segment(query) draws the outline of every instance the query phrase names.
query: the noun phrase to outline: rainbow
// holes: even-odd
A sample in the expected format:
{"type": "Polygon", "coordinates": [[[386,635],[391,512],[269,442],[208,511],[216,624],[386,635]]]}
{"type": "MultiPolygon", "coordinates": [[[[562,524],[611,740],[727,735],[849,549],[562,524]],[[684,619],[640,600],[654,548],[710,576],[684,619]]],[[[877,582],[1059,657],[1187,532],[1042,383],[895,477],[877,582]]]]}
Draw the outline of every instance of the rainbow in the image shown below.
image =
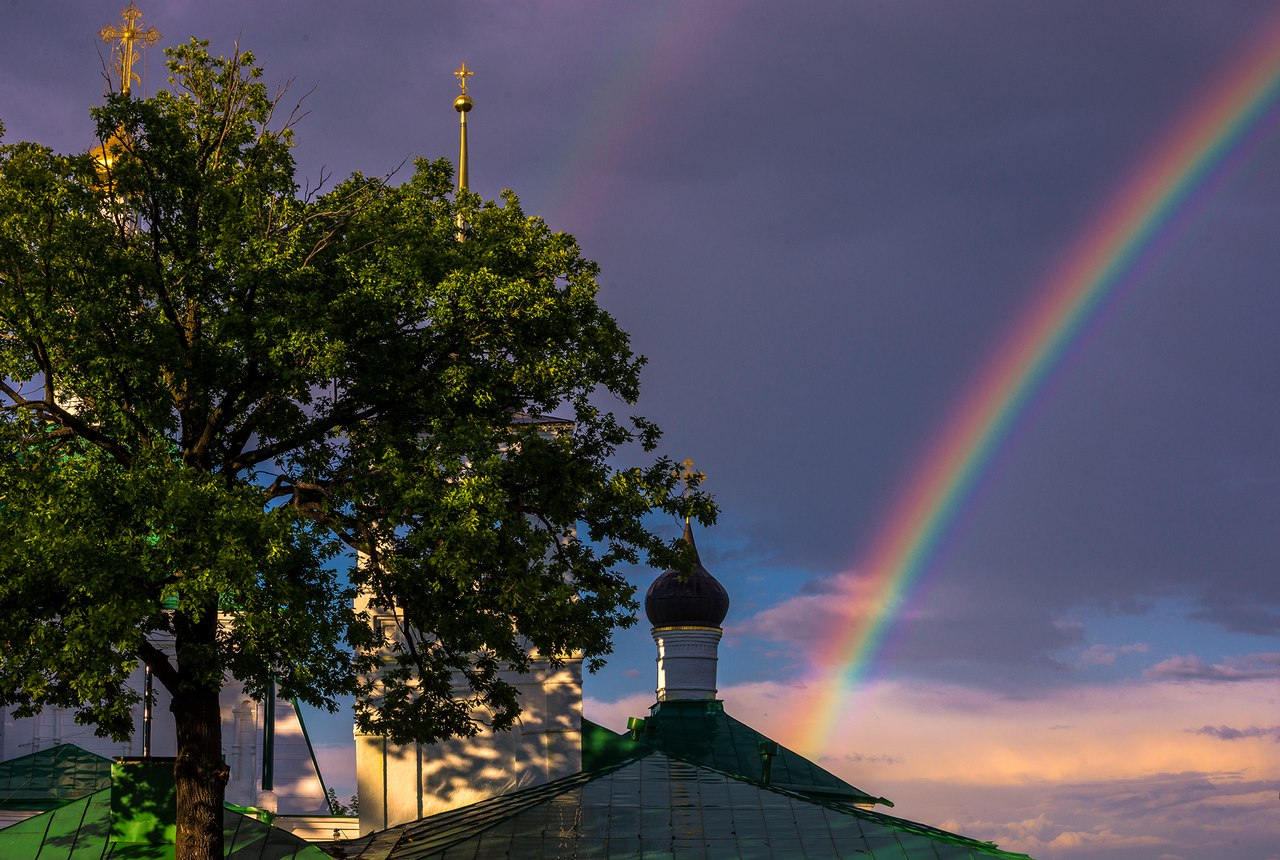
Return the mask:
{"type": "Polygon", "coordinates": [[[642,19],[602,78],[588,92],[585,103],[571,113],[581,118],[581,125],[567,138],[575,143],[558,151],[546,186],[551,192],[543,208],[548,224],[580,236],[605,213],[617,209],[621,192],[616,178],[636,170],[633,160],[639,155],[635,142],[646,139],[652,117],[667,110],[662,101],[673,97],[705,51],[705,46],[714,42],[730,16],[709,14],[697,4],[675,4],[667,12],[642,19]]]}
{"type": "Polygon", "coordinates": [[[857,597],[851,591],[845,599],[876,608],[868,619],[833,633],[815,662],[823,676],[817,683],[817,698],[789,733],[800,748],[815,753],[824,749],[852,690],[862,678],[906,598],[924,574],[978,482],[1028,406],[1112,296],[1156,255],[1199,200],[1208,195],[1253,139],[1270,130],[1269,118],[1280,94],[1280,19],[1278,15],[1251,50],[1244,53],[1184,112],[1054,268],[1027,309],[963,395],[876,534],[875,542],[855,570],[858,578],[857,597]]]}

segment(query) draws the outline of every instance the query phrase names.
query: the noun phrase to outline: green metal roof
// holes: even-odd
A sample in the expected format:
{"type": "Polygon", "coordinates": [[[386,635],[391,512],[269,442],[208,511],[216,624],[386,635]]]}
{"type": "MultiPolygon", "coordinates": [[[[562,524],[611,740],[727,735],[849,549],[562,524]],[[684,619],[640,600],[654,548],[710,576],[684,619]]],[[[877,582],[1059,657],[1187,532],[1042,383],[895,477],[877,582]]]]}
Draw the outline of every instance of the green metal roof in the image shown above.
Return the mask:
{"type": "Polygon", "coordinates": [[[632,739],[629,733],[620,734],[593,722],[583,716],[581,723],[582,771],[591,772],[612,766],[648,753],[651,748],[632,739]]]}
{"type": "Polygon", "coordinates": [[[637,742],[673,756],[754,782],[764,783],[763,762],[760,750],[762,743],[777,751],[772,757],[768,784],[805,795],[814,799],[866,805],[875,804],[894,805],[887,799],[868,794],[727,714],[719,700],[704,701],[670,701],[657,704],[636,735],[637,742]]]}
{"type": "Polygon", "coordinates": [[[51,809],[110,786],[112,759],[95,754],[73,744],[62,744],[0,763],[0,809],[51,809]]]}
{"type": "MultiPolygon", "coordinates": [[[[111,791],[109,787],[81,799],[0,830],[0,856],[6,860],[160,860],[172,860],[175,851],[172,844],[112,840],[111,835],[111,791]]],[[[246,816],[225,809],[224,820],[225,857],[234,860],[331,860],[324,852],[290,833],[246,816]]]]}
{"type": "Polygon", "coordinates": [[[986,858],[1026,858],[978,841],[845,804],[817,802],[793,792],[767,787],[650,750],[636,759],[498,797],[378,833],[363,842],[358,860],[496,860],[500,858],[707,858],[747,858],[753,860],[856,857],[865,860],[979,860],[986,858]]]}

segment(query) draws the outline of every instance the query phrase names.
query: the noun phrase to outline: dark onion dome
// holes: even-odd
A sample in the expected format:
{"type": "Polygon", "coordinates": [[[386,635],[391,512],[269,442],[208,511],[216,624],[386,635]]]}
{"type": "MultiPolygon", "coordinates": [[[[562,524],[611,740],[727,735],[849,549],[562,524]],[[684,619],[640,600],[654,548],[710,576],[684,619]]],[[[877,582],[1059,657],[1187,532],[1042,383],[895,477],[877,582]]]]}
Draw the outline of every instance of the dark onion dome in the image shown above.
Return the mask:
{"type": "Polygon", "coordinates": [[[644,604],[647,617],[653,627],[693,626],[718,628],[727,614],[730,602],[726,589],[708,572],[699,559],[690,524],[686,522],[683,538],[692,550],[694,559],[694,571],[690,573],[674,570],[665,571],[653,582],[647,591],[644,604]]]}

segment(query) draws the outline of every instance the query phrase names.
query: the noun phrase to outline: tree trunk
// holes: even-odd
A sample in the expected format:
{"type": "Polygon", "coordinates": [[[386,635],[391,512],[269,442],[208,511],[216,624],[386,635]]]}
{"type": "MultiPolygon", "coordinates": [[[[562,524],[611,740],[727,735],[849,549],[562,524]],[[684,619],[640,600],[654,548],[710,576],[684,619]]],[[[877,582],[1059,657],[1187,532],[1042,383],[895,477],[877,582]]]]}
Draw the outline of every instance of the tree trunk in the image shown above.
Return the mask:
{"type": "Polygon", "coordinates": [[[174,774],[177,806],[175,860],[223,860],[223,808],[229,771],[222,759],[221,725],[218,690],[198,690],[185,692],[174,698],[172,704],[176,727],[177,757],[174,774]]]}
{"type": "Polygon", "coordinates": [[[220,690],[221,669],[212,664],[216,661],[217,609],[215,605],[175,613],[174,622],[178,677],[171,704],[175,720],[177,755],[174,772],[177,805],[175,860],[223,860],[223,810],[229,770],[222,757],[220,690]]]}

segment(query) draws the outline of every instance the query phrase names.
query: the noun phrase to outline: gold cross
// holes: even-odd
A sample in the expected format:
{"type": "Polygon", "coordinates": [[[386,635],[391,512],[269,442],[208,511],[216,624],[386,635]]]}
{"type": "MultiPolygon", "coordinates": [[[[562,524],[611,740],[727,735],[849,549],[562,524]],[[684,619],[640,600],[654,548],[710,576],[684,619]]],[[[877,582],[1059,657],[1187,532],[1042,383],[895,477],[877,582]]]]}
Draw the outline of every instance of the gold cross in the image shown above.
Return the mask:
{"type": "Polygon", "coordinates": [[[705,475],[695,469],[691,458],[684,460],[682,464],[683,468],[675,472],[676,476],[685,483],[685,496],[688,496],[693,486],[705,479],[705,475]]]}
{"type": "Polygon", "coordinates": [[[112,50],[117,56],[115,68],[120,75],[122,94],[129,94],[132,80],[140,80],[132,68],[139,56],[135,52],[135,42],[141,41],[144,47],[155,44],[162,36],[154,27],[140,21],[142,14],[132,1],[120,15],[124,23],[123,27],[107,26],[98,32],[103,42],[110,43],[118,40],[118,46],[112,50]]]}
{"type": "Polygon", "coordinates": [[[473,75],[475,73],[467,68],[465,61],[463,61],[459,69],[453,73],[458,79],[461,90],[465,95],[467,88],[466,78],[473,75]]]}

